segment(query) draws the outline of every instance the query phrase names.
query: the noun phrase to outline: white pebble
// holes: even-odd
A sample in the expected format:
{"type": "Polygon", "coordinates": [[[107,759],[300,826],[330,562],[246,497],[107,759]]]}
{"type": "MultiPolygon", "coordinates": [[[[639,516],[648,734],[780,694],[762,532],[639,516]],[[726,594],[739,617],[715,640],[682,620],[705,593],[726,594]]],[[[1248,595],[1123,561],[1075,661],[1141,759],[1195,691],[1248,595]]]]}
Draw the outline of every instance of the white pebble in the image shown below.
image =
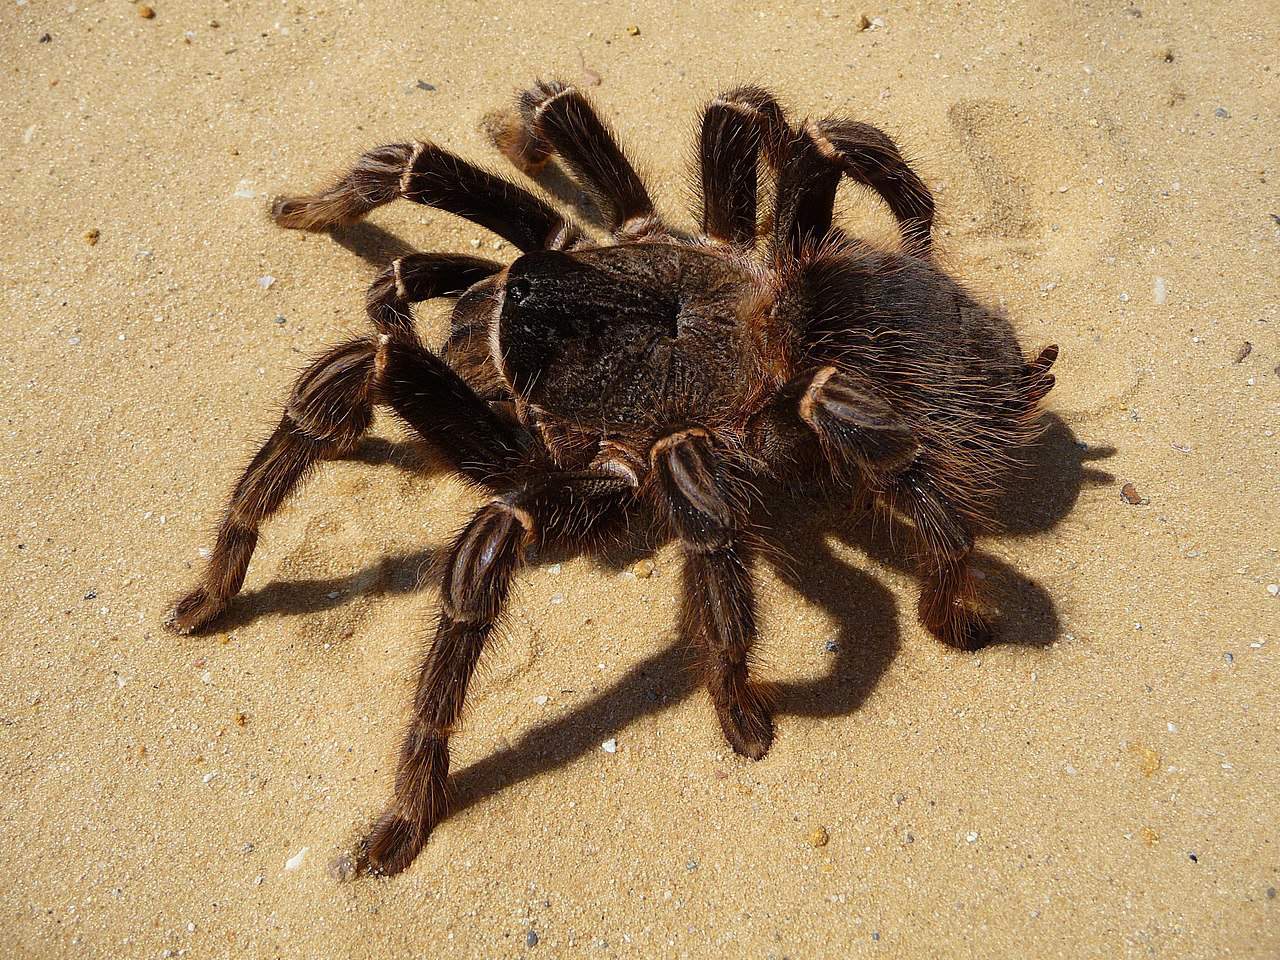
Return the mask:
{"type": "Polygon", "coordinates": [[[1120,302],[1124,303],[1128,302],[1130,298],[1128,292],[1121,292],[1119,297],[1120,302]]]}
{"type": "Polygon", "coordinates": [[[564,596],[560,593],[555,593],[550,599],[550,603],[554,605],[558,605],[564,603],[564,596]]]}
{"type": "Polygon", "coordinates": [[[470,244],[473,249],[476,249],[480,247],[481,241],[477,238],[471,239],[470,244]]]}
{"type": "Polygon", "coordinates": [[[979,837],[978,831],[970,831],[966,836],[966,841],[971,844],[976,843],[979,837]]]}
{"type": "Polygon", "coordinates": [[[1175,723],[1171,722],[1167,722],[1167,729],[1169,733],[1176,733],[1178,729],[1175,723]]]}
{"type": "Polygon", "coordinates": [[[202,783],[209,784],[220,775],[215,771],[211,771],[202,776],[202,783]]]}
{"type": "Polygon", "coordinates": [[[302,864],[306,855],[309,851],[309,847],[304,846],[299,852],[285,862],[284,869],[288,871],[297,870],[302,864]]]}
{"type": "Polygon", "coordinates": [[[1163,305],[1167,302],[1168,290],[1167,280],[1164,277],[1158,276],[1154,278],[1153,287],[1153,300],[1156,305],[1163,305]]]}
{"type": "Polygon", "coordinates": [[[550,698],[546,695],[539,695],[534,698],[534,703],[540,706],[545,706],[548,702],[550,698]]]}
{"type": "Polygon", "coordinates": [[[607,753],[611,754],[616,753],[618,746],[616,738],[612,738],[602,742],[602,750],[607,753]]]}
{"type": "Polygon", "coordinates": [[[206,670],[201,673],[200,678],[203,684],[211,684],[211,671],[206,670]]]}
{"type": "Polygon", "coordinates": [[[258,283],[261,289],[266,290],[270,288],[276,281],[276,278],[270,275],[265,275],[259,278],[258,283]]]}
{"type": "Polygon", "coordinates": [[[255,192],[251,189],[254,181],[246,179],[242,179],[238,183],[233,195],[237,198],[246,199],[254,199],[256,196],[255,192]]]}
{"type": "Polygon", "coordinates": [[[1273,583],[1268,585],[1266,589],[1269,594],[1273,596],[1280,595],[1280,585],[1273,583]]]}

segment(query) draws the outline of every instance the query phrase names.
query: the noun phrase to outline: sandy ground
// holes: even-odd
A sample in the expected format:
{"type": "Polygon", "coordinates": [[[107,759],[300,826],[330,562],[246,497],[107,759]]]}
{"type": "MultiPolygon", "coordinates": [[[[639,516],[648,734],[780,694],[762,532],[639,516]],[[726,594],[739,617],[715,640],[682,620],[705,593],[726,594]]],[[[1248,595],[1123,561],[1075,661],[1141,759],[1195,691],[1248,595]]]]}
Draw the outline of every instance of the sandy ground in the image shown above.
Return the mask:
{"type": "MultiPolygon", "coordinates": [[[[1,492],[4,644],[0,652],[0,954],[27,957],[703,956],[1266,957],[1280,952],[1278,480],[1280,8],[1273,4],[982,3],[866,8],[884,24],[860,31],[857,5],[570,4],[190,3],[156,0],[153,19],[125,0],[3,0],[0,261],[3,265],[1,492]],[[1010,313],[1026,345],[1062,344],[1046,439],[1008,503],[1008,533],[983,541],[979,563],[1001,611],[1001,644],[972,656],[943,649],[914,620],[915,585],[886,546],[837,513],[781,519],[796,575],[761,566],[766,670],[785,690],[776,746],[760,764],[731,755],[674,642],[678,558],[663,547],[651,578],[579,558],[525,576],[503,641],[487,655],[455,753],[460,807],[400,879],[338,884],[326,870],[384,801],[412,673],[436,594],[419,576],[477,499],[447,476],[412,468],[395,427],[384,421],[358,461],[332,464],[268,530],[240,598],[218,631],[179,641],[159,627],[166,605],[193,577],[226,491],[306,356],[362,326],[362,289],[398,246],[465,251],[491,240],[466,223],[401,203],[342,240],[281,232],[264,215],[272,192],[316,185],[367,147],[422,135],[496,164],[477,127],[483,114],[537,75],[559,74],[595,87],[671,210],[680,210],[696,108],[715,91],[743,80],[769,83],[800,113],[842,112],[881,124],[902,140],[939,196],[944,261],[1010,313]]],[[[850,189],[845,216],[876,229],[883,219],[850,189]]],[[[421,315],[438,337],[441,311],[421,315]]]]}

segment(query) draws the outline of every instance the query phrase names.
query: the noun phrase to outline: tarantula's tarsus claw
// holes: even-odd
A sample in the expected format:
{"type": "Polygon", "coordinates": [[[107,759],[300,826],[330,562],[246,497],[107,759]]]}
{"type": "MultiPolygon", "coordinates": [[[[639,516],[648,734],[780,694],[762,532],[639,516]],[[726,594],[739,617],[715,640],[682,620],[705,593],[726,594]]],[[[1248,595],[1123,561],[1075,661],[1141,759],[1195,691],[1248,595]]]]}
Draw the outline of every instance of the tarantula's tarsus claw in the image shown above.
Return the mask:
{"type": "Polygon", "coordinates": [[[767,708],[761,703],[745,703],[739,702],[717,712],[725,736],[735,753],[753,760],[760,760],[766,755],[773,741],[774,729],[772,718],[767,708]]]}
{"type": "Polygon", "coordinates": [[[994,633],[992,626],[985,616],[970,608],[958,599],[954,600],[952,613],[940,622],[932,616],[933,606],[929,598],[922,594],[919,603],[920,616],[926,627],[936,638],[948,646],[958,650],[972,652],[984,648],[994,641],[994,633]]]}
{"type": "Polygon", "coordinates": [[[198,632],[214,620],[224,611],[226,604],[218,601],[209,595],[204,587],[198,587],[180,599],[164,618],[164,625],[170,632],[180,635],[186,635],[198,632]]]}
{"type": "Polygon", "coordinates": [[[385,811],[377,820],[361,844],[357,855],[356,866],[357,872],[376,876],[392,876],[401,872],[411,864],[426,843],[429,833],[403,817],[393,806],[385,811]]]}

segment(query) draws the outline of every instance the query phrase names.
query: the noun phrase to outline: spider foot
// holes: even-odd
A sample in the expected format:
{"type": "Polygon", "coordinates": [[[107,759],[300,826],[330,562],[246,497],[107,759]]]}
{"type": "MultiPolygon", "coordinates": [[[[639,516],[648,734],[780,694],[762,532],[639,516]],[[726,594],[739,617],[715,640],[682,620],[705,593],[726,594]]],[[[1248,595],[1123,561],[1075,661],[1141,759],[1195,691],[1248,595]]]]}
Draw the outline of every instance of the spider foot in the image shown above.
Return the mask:
{"type": "Polygon", "coordinates": [[[717,712],[726,738],[735,752],[752,760],[760,760],[766,755],[773,741],[774,731],[772,718],[766,707],[760,703],[748,704],[735,704],[717,712]]]}
{"type": "Polygon", "coordinates": [[[994,638],[993,628],[985,616],[965,605],[960,601],[955,601],[949,615],[938,623],[927,615],[923,597],[921,603],[921,618],[925,626],[938,639],[947,645],[956,649],[966,651],[976,651],[990,644],[994,638]]]}
{"type": "Polygon", "coordinates": [[[425,844],[430,832],[401,815],[393,806],[380,816],[360,846],[357,862],[359,872],[377,876],[390,876],[400,873],[412,863],[425,844]]]}
{"type": "Polygon", "coordinates": [[[185,635],[199,631],[219,616],[226,607],[226,603],[210,596],[205,587],[201,586],[193,590],[182,598],[167,615],[164,621],[165,628],[176,634],[185,635]]]}

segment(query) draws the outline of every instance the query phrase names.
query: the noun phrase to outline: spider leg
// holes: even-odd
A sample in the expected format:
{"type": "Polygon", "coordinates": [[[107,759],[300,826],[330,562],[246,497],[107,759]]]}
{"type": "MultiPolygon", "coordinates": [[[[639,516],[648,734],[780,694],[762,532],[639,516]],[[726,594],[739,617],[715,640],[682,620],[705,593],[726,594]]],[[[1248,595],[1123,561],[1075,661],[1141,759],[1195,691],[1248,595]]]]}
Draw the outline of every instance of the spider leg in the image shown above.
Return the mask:
{"type": "Polygon", "coordinates": [[[375,208],[400,197],[463,217],[505,238],[522,251],[564,248],[577,237],[577,229],[546,203],[503,178],[475,166],[433,144],[420,141],[382,146],[364,154],[352,169],[329,188],[313,195],[277,198],[272,205],[272,217],[282,227],[315,231],[356,222],[375,208]]]}
{"type": "Polygon", "coordinates": [[[973,547],[973,533],[967,521],[928,476],[918,442],[907,424],[887,402],[862,388],[856,379],[829,366],[789,384],[757,427],[757,438],[772,459],[804,442],[802,424],[817,441],[836,475],[848,481],[860,478],[884,504],[910,517],[918,546],[919,570],[923,583],[918,609],[922,623],[943,642],[960,649],[975,650],[990,641],[990,628],[977,607],[977,589],[967,563],[973,547]]]}
{"type": "Polygon", "coordinates": [[[974,543],[972,528],[917,465],[898,477],[886,495],[889,502],[912,519],[919,548],[919,570],[923,581],[918,606],[920,621],[939,639],[951,647],[972,651],[987,645],[993,639],[990,625],[978,608],[978,589],[968,562],[974,543]]]}
{"type": "Polygon", "coordinates": [[[655,444],[650,455],[663,499],[684,549],[682,632],[696,649],[703,674],[725,736],[735,752],[753,759],[762,759],[773,741],[770,701],[765,688],[749,678],[751,648],[756,636],[756,609],[750,565],[751,553],[735,510],[730,503],[708,435],[701,429],[693,428],[666,436],[655,444]]]}
{"type": "Polygon", "coordinates": [[[893,212],[909,250],[926,257],[930,251],[934,203],[928,187],[906,163],[893,140],[874,126],[843,119],[832,118],[807,122],[794,135],[780,168],[773,232],[774,250],[794,253],[807,244],[818,243],[830,230],[836,190],[842,174],[876,191],[893,212]]]}
{"type": "Polygon", "coordinates": [[[401,746],[393,800],[374,825],[361,851],[360,868],[376,874],[396,874],[410,864],[447,811],[448,741],[461,716],[466,689],[487,640],[501,617],[514,575],[522,564],[526,545],[586,536],[601,520],[624,505],[633,488],[629,481],[609,474],[547,472],[480,509],[453,543],[442,582],[442,605],[432,645],[420,669],[410,725],[401,746]]]}
{"type": "Polygon", "coordinates": [[[837,477],[848,483],[866,477],[875,486],[905,469],[914,458],[919,447],[909,427],[887,402],[864,389],[854,378],[830,365],[812,373],[806,373],[785,385],[771,405],[764,410],[752,428],[756,444],[768,462],[796,460],[817,439],[823,459],[837,477]]]}
{"type": "Polygon", "coordinates": [[[664,232],[644,183],[628,159],[609,125],[601,119],[586,96],[575,88],[558,81],[540,82],[519,95],[517,105],[524,126],[520,131],[500,133],[496,140],[498,146],[522,171],[535,172],[553,154],[558,154],[604,216],[607,229],[614,233],[632,237],[664,232]]]}
{"type": "Polygon", "coordinates": [[[379,333],[400,339],[417,341],[410,304],[437,297],[460,294],[478,282],[501,271],[503,264],[481,258],[459,255],[418,253],[396,259],[378,276],[368,290],[366,301],[368,316],[379,333]]]}
{"type": "Polygon", "coordinates": [[[702,206],[702,232],[717,242],[742,246],[754,246],[757,232],[758,162],[762,151],[772,168],[777,169],[782,150],[790,138],[791,130],[782,108],[772,95],[758,87],[746,86],[722,94],[711,101],[703,111],[700,128],[699,159],[702,206]]]}
{"type": "Polygon", "coordinates": [[[234,486],[210,558],[198,585],[178,601],[165,622],[176,633],[196,632],[218,616],[240,589],[263,522],[276,513],[320,461],[348,451],[371,425],[374,403],[387,403],[456,469],[473,482],[490,483],[517,462],[528,439],[519,428],[500,418],[443,361],[415,343],[406,343],[387,337],[356,339],[333,348],[308,367],[296,381],[281,420],[234,486]]]}

